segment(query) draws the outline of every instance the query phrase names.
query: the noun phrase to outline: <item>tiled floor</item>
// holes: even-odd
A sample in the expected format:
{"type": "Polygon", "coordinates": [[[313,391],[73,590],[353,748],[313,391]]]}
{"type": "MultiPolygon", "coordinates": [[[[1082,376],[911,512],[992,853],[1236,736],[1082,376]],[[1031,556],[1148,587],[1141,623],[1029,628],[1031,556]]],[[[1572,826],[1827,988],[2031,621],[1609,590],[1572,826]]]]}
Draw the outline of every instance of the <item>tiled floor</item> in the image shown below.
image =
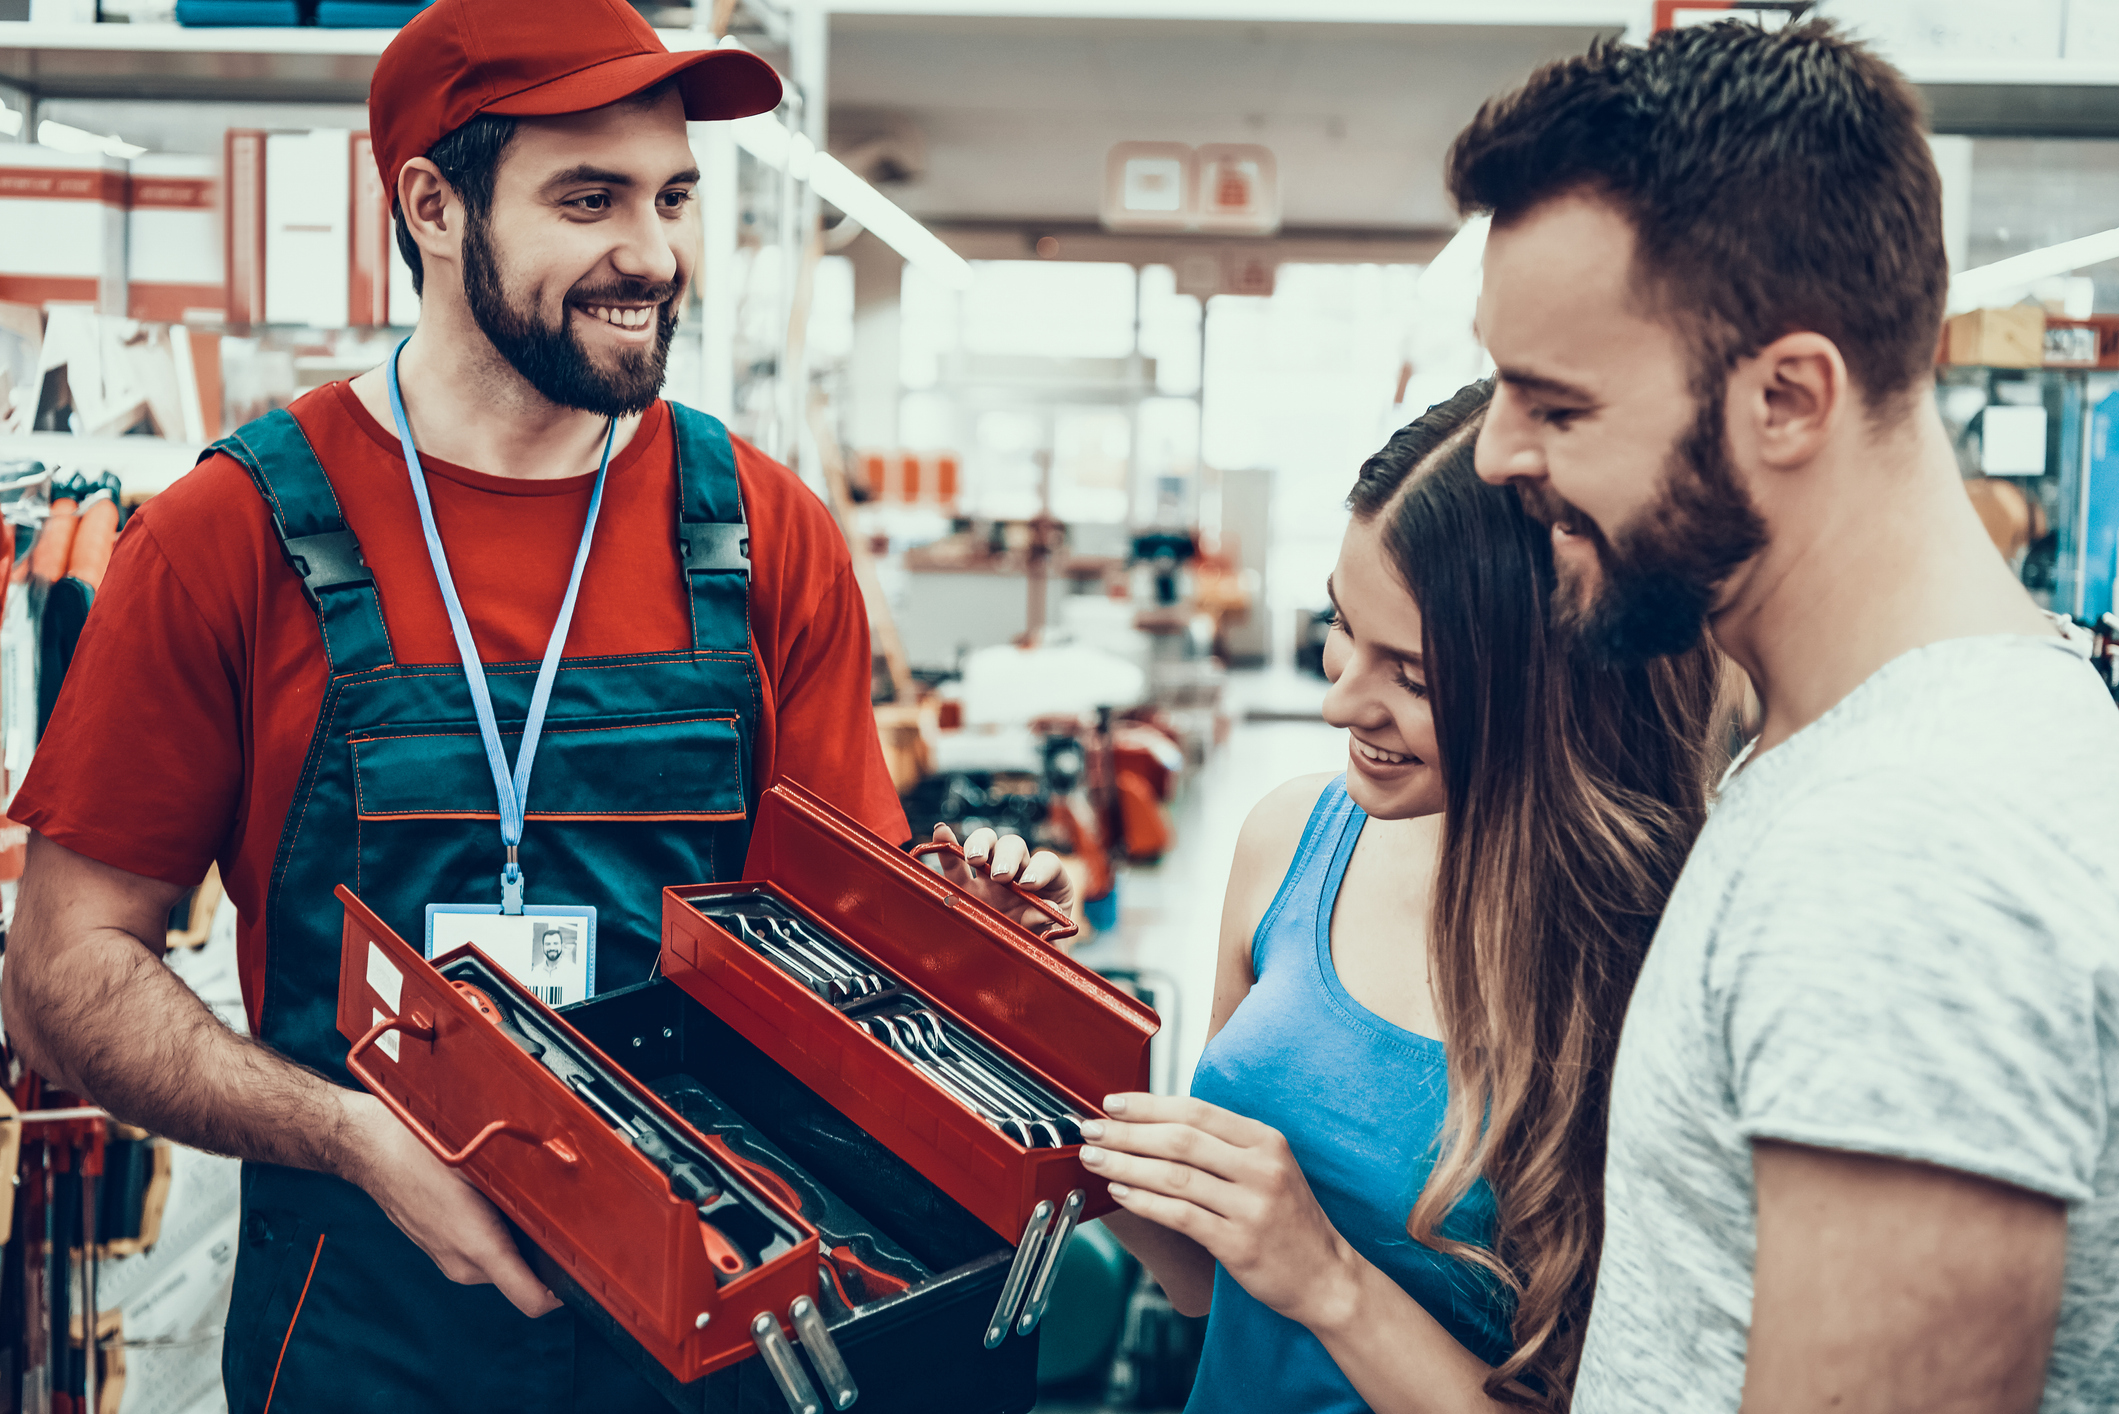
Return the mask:
{"type": "MultiPolygon", "coordinates": [[[[1165,1026],[1152,1058],[1155,1089],[1185,1091],[1207,1035],[1222,901],[1238,833],[1257,800],[1293,776],[1344,768],[1345,735],[1324,725],[1316,715],[1325,688],[1322,681],[1275,673],[1233,675],[1228,688],[1232,735],[1186,782],[1175,809],[1177,845],[1157,866],[1129,869],[1120,880],[1120,927],[1079,948],[1075,956],[1090,967],[1132,967],[1165,975],[1152,980],[1165,1026]]],[[[1096,1404],[1044,1401],[1036,1414],[1107,1414],[1096,1404]]]]}

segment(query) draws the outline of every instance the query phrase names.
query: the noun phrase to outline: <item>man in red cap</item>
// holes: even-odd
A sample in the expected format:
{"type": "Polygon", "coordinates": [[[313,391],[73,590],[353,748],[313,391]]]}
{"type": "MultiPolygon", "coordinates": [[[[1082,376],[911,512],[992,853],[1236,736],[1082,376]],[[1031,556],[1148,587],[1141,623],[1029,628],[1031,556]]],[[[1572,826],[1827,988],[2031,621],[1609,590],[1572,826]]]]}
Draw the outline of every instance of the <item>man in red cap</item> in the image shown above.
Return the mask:
{"type": "MultiPolygon", "coordinates": [[[[348,1077],[337,1015],[343,883],[407,939],[436,941],[428,918],[474,919],[490,950],[557,1002],[650,979],[657,955],[661,885],[739,876],[757,792],[778,777],[799,779],[893,842],[908,834],[873,731],[866,615],[837,526],[793,476],[701,414],[656,398],[699,242],[687,121],[769,112],[781,95],[771,67],[736,49],[671,55],[624,0],[438,0],[387,48],[370,86],[371,135],[422,303],[418,329],[383,368],[322,388],[238,431],[128,527],[13,816],[33,829],[1,997],[9,1039],[41,1074],[160,1134],[244,1159],[244,1222],[223,1366],[236,1411],[609,1410],[663,1405],[532,1273],[496,1210],[348,1077]],[[252,1041],[225,1028],[157,961],[171,907],[216,859],[240,915],[240,964],[252,1041]],[[82,769],[121,743],[123,770],[82,769]]],[[[1019,842],[994,853],[1002,875],[1023,869],[1019,842]]]]}

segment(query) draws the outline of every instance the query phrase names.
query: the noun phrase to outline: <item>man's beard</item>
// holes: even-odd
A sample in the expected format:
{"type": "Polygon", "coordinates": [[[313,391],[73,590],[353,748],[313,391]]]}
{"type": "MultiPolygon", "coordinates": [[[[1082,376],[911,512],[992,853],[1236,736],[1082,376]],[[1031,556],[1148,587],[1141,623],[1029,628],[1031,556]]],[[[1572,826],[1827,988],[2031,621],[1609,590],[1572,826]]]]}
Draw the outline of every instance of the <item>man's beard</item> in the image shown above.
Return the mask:
{"type": "Polygon", "coordinates": [[[1726,445],[1723,384],[1701,394],[1695,422],[1667,454],[1660,479],[1661,496],[1635,527],[1611,542],[1590,519],[1543,488],[1525,494],[1534,515],[1548,523],[1559,520],[1590,541],[1599,562],[1597,582],[1559,570],[1553,605],[1553,622],[1595,656],[1613,665],[1631,665],[1686,651],[1700,641],[1720,587],[1736,569],[1767,545],[1768,531],[1739,482],[1726,445]]]}
{"type": "Polygon", "coordinates": [[[570,291],[555,328],[542,324],[533,306],[519,307],[508,297],[489,238],[488,222],[482,217],[469,222],[462,247],[466,299],[477,323],[498,352],[548,402],[613,418],[641,412],[654,402],[664,381],[668,353],[678,322],[676,310],[681,286],[668,282],[622,281],[608,288],[570,291]],[[577,336],[569,316],[572,306],[602,303],[637,303],[658,302],[657,337],[651,347],[620,352],[613,367],[599,367],[577,336]]]}

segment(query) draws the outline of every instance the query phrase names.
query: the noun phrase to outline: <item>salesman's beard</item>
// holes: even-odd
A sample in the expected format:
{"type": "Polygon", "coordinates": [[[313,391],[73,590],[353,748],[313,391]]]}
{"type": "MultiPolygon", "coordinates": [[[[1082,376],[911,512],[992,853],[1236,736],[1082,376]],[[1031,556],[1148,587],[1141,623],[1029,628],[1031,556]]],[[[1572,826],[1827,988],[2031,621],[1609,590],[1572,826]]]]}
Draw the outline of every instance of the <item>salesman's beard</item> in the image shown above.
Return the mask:
{"type": "Polygon", "coordinates": [[[1590,541],[1597,557],[1594,573],[1559,563],[1551,610],[1554,623],[1599,659],[1614,665],[1631,665],[1689,650],[1699,641],[1728,576],[1767,545],[1768,530],[1738,480],[1726,443],[1723,384],[1700,397],[1694,422],[1665,455],[1658,500],[1613,541],[1587,515],[1552,492],[1548,483],[1517,483],[1527,513],[1549,525],[1559,522],[1590,541]]]}
{"type": "Polygon", "coordinates": [[[677,311],[683,286],[672,282],[623,281],[597,288],[578,286],[568,292],[555,327],[540,320],[534,300],[515,300],[506,288],[490,238],[489,221],[474,218],[465,231],[462,253],[466,299],[474,318],[495,349],[539,394],[556,405],[580,409],[603,416],[618,417],[641,412],[653,403],[664,382],[669,349],[678,323],[677,311]],[[577,337],[569,315],[574,307],[607,302],[621,303],[657,302],[657,336],[651,347],[624,351],[606,364],[599,364],[577,337]]]}

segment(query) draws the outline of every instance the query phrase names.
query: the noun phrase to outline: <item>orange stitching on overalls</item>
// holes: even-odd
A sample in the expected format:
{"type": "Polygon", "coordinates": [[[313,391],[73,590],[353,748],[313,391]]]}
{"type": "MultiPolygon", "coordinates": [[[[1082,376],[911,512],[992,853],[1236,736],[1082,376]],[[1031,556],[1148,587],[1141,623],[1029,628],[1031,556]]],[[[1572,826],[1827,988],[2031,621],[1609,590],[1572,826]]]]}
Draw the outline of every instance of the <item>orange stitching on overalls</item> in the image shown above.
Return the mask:
{"type": "Polygon", "coordinates": [[[276,1386],[294,1330],[311,1285],[325,1239],[325,1234],[320,1233],[317,1242],[303,1287],[286,1332],[262,1413],[269,1414],[273,1399],[276,1393],[276,1386]]]}
{"type": "MultiPolygon", "coordinates": [[[[637,730],[645,727],[738,721],[737,713],[675,718],[651,722],[636,722],[600,727],[555,725],[545,728],[545,735],[582,734],[600,732],[637,730]]],[[[366,734],[347,737],[349,744],[356,745],[373,742],[427,739],[475,739],[483,734],[478,732],[414,732],[383,734],[387,728],[370,728],[366,734]]]]}

